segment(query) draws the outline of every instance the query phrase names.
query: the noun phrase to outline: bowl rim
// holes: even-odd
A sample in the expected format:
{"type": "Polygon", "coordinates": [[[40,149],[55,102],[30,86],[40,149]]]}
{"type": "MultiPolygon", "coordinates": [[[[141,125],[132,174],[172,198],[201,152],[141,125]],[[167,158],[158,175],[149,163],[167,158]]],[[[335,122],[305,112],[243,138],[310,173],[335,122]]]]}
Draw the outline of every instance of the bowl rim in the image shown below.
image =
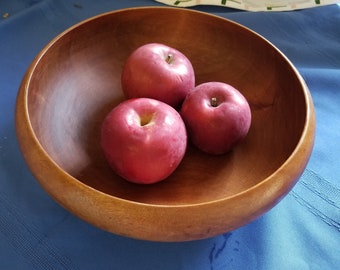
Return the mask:
{"type": "MultiPolygon", "coordinates": [[[[16,103],[15,116],[15,120],[16,132],[21,150],[27,163],[30,163],[28,155],[22,150],[26,148],[23,142],[25,139],[19,132],[29,133],[31,137],[31,142],[35,151],[40,153],[43,157],[41,159],[49,162],[54,171],[68,180],[70,184],[87,192],[100,194],[106,199],[127,204],[138,205],[142,207],[163,208],[182,208],[199,207],[205,205],[217,204],[236,199],[252,193],[260,187],[266,185],[279,175],[288,174],[288,168],[295,167],[301,168],[296,179],[289,182],[285,182],[282,191],[281,197],[287,193],[287,185],[292,188],[298,180],[299,177],[303,172],[308,162],[314,144],[315,128],[315,113],[312,98],[306,83],[296,68],[288,58],[273,44],[265,38],[256,32],[238,23],[226,18],[201,11],[172,7],[145,6],[147,7],[134,7],[105,12],[94,16],[77,23],[63,31],[48,42],[36,56],[29,66],[20,85],[16,103]],[[48,154],[39,141],[32,126],[30,119],[28,105],[28,98],[29,86],[37,66],[48,50],[60,39],[66,34],[72,31],[76,28],[89,22],[116,13],[129,12],[135,10],[147,10],[163,10],[167,9],[172,10],[182,10],[182,12],[195,13],[216,18],[220,20],[224,20],[251,33],[261,39],[276,51],[282,57],[292,70],[300,82],[306,106],[306,116],[303,129],[300,138],[291,154],[273,173],[256,184],[235,194],[222,198],[210,201],[195,203],[173,204],[161,204],[147,203],[126,199],[112,195],[96,189],[84,183],[62,169],[48,154]],[[296,160],[300,150],[304,151],[304,159],[296,165],[296,160]]],[[[42,184],[38,175],[33,172],[36,179],[42,184]]],[[[295,175],[297,173],[290,173],[295,175]]]]}

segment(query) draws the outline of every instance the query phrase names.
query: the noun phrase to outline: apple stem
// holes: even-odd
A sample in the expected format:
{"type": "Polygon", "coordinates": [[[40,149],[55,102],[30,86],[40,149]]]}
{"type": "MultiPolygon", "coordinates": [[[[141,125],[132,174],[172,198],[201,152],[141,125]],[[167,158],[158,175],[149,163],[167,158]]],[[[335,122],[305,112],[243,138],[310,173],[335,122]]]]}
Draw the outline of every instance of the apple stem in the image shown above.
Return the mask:
{"type": "Polygon", "coordinates": [[[173,55],[172,54],[168,54],[165,60],[169,65],[171,63],[173,59],[173,55]]]}
{"type": "Polygon", "coordinates": [[[153,116],[152,114],[145,114],[141,116],[140,119],[140,126],[145,126],[151,123],[153,116]]]}
{"type": "Polygon", "coordinates": [[[216,97],[212,97],[211,99],[211,103],[210,101],[212,107],[217,107],[218,105],[217,98],[216,97]]]}

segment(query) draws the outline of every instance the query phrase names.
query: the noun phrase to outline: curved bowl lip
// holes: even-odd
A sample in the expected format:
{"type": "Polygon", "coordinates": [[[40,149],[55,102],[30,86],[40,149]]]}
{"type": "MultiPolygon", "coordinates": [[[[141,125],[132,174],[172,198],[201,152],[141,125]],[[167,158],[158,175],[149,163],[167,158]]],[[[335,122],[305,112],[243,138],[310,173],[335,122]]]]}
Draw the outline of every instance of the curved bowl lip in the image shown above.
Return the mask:
{"type": "MultiPolygon", "coordinates": [[[[276,176],[292,166],[300,150],[304,149],[306,153],[303,163],[299,172],[294,174],[301,175],[305,168],[309,159],[313,147],[315,132],[315,117],[313,101],[308,88],[304,80],[292,63],[279,49],[264,37],[252,30],[238,23],[222,17],[204,12],[200,11],[173,7],[153,7],[137,7],[120,9],[99,14],[84,20],[70,27],[59,34],[54,38],[39,52],[30,65],[23,79],[22,84],[19,89],[18,99],[22,91],[24,108],[19,108],[20,100],[17,100],[16,111],[16,125],[21,126],[25,125],[25,127],[35,143],[36,150],[47,160],[52,164],[56,172],[62,175],[72,185],[78,188],[87,190],[89,192],[99,194],[104,198],[122,203],[149,208],[186,208],[204,206],[226,202],[245,196],[270,182],[275,180],[276,176]],[[129,12],[136,10],[152,10],[150,9],[158,10],[162,9],[181,10],[181,12],[196,13],[206,16],[210,16],[222,20],[226,21],[239,27],[251,33],[261,39],[269,45],[284,59],[297,77],[301,85],[305,99],[306,111],[306,118],[301,136],[297,144],[292,152],[285,162],[274,172],[260,182],[240,192],[227,197],[205,202],[181,204],[156,204],[139,202],[118,197],[111,195],[85,184],[65,171],[50,157],[37,138],[30,120],[28,105],[28,95],[30,82],[37,66],[39,62],[44,56],[50,47],[52,47],[62,37],[76,28],[89,22],[115,13],[129,12]],[[18,117],[23,110],[27,122],[23,123],[18,121],[18,117]],[[309,136],[311,140],[306,140],[309,136]]],[[[298,179],[291,178],[288,186],[293,187],[298,179]]],[[[20,139],[18,144],[21,146],[20,139]]],[[[283,191],[282,195],[286,194],[283,191]]],[[[40,179],[36,179],[40,182],[40,179]]]]}

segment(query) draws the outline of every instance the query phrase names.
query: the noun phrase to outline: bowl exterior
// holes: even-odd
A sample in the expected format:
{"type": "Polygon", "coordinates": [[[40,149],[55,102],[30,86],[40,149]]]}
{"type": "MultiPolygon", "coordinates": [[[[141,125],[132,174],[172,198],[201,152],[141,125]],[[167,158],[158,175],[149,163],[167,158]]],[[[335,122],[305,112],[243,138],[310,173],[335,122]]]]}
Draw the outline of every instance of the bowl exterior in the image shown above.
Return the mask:
{"type": "MultiPolygon", "coordinates": [[[[33,174],[47,192],[59,203],[68,210],[80,218],[104,230],[121,235],[134,238],[156,241],[186,241],[207,238],[230,231],[246,224],[255,219],[273,207],[290,191],[304,171],[312,151],[315,131],[315,116],[312,98],[306,85],[299,73],[284,55],[271,45],[284,60],[300,82],[305,100],[305,121],[301,136],[293,152],[283,164],[272,174],[255,185],[234,195],[206,202],[198,203],[172,205],[143,203],[110,195],[85,184],[64,170],[52,159],[39,141],[32,126],[28,103],[30,91],[30,83],[35,73],[37,65],[51,46],[55,42],[66,33],[77,28],[77,24],[52,41],[35,59],[29,68],[21,84],[17,98],[16,111],[16,127],[19,144],[24,157],[33,174]]],[[[151,8],[138,8],[126,10],[110,12],[85,21],[78,25],[83,25],[107,16],[118,15],[122,12],[140,13],[151,8]]],[[[180,14],[186,14],[204,16],[208,19],[211,15],[205,15],[197,11],[183,10],[172,8],[152,8],[156,14],[158,10],[175,10],[180,14]]],[[[251,31],[239,26],[244,31],[251,31]]],[[[218,18],[224,22],[228,20],[218,18]]]]}

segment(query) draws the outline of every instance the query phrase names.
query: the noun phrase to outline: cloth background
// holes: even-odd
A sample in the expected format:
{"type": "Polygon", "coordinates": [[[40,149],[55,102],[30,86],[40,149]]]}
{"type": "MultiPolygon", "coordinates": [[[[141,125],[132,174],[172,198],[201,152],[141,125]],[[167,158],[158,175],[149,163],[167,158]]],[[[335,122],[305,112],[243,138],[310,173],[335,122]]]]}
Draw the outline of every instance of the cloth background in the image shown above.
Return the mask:
{"type": "Polygon", "coordinates": [[[340,136],[340,7],[335,5],[285,12],[249,12],[214,6],[199,6],[193,8],[236,21],[258,32],[279,48],[294,64],[305,79],[314,100],[317,121],[315,145],[311,158],[303,175],[291,192],[275,207],[260,218],[238,229],[209,239],[176,243],[160,243],[130,239],[105,232],[82,221],[65,210],[48,196],[31,174],[21,155],[15,135],[14,118],[15,99],[23,75],[36,54],[56,35],[83,19],[111,10],[135,6],[164,5],[150,0],[128,0],[124,1],[90,0],[16,0],[10,1],[0,0],[0,269],[7,269],[145,269],[195,269],[199,270],[238,269],[339,269],[340,261],[340,168],[339,164],[340,136]]]}

